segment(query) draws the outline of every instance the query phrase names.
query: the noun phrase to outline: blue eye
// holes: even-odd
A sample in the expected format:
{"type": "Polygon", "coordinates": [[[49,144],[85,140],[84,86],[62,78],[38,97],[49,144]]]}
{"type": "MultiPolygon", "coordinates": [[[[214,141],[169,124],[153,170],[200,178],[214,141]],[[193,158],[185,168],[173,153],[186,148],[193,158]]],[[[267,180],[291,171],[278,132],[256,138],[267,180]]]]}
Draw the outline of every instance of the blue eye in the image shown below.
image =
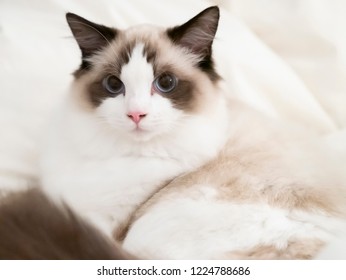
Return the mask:
{"type": "Polygon", "coordinates": [[[103,79],[102,84],[105,89],[106,90],[113,95],[124,94],[125,92],[125,87],[122,81],[115,76],[111,75],[109,75],[103,79]]]}
{"type": "Polygon", "coordinates": [[[159,75],[155,80],[154,79],[153,85],[155,88],[157,90],[162,93],[168,93],[172,91],[176,88],[177,84],[177,79],[174,75],[166,73],[159,75]]]}

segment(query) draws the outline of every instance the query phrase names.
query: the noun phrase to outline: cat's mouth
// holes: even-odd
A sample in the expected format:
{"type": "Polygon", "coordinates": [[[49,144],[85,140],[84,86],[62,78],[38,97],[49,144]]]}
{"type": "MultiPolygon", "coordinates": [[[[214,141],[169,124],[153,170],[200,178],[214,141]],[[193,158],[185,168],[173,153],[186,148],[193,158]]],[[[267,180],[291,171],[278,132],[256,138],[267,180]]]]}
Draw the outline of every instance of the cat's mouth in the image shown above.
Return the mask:
{"type": "Polygon", "coordinates": [[[143,142],[151,140],[155,135],[153,132],[143,128],[139,126],[138,126],[131,130],[131,138],[141,142],[143,142]]]}
{"type": "Polygon", "coordinates": [[[145,133],[148,131],[142,127],[138,125],[132,130],[136,133],[145,133]]]}
{"type": "Polygon", "coordinates": [[[142,126],[143,125],[138,124],[130,131],[136,135],[142,135],[149,134],[150,132],[150,131],[142,126]]]}

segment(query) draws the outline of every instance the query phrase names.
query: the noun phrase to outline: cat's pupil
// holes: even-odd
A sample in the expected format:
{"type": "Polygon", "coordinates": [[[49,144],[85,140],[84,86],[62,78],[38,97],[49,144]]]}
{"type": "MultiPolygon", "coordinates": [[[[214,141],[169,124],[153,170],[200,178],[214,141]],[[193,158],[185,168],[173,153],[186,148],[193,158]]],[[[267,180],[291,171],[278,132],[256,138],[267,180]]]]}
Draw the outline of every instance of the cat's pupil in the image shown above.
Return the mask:
{"type": "Polygon", "coordinates": [[[104,78],[102,83],[104,88],[110,93],[114,95],[119,94],[124,94],[125,92],[125,87],[122,81],[115,76],[111,75],[110,75],[105,78],[104,78]]]}
{"type": "Polygon", "coordinates": [[[170,92],[176,87],[177,81],[175,77],[171,74],[168,74],[167,73],[160,75],[154,82],[154,84],[157,90],[158,90],[161,92],[166,93],[170,92]]]}

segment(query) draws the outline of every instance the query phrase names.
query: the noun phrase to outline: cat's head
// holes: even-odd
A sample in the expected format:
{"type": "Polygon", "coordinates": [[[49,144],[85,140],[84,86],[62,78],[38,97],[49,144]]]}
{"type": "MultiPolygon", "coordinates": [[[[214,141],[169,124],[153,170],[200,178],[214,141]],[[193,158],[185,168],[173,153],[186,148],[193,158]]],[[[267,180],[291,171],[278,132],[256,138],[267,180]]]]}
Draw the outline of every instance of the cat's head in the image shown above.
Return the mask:
{"type": "Polygon", "coordinates": [[[91,22],[74,14],[69,13],[65,16],[82,53],[82,62],[80,67],[75,73],[75,83],[80,101],[86,109],[99,118],[118,133],[140,140],[148,140],[158,135],[168,133],[183,123],[186,119],[205,114],[212,105],[214,99],[217,94],[217,85],[220,78],[215,70],[212,58],[212,45],[218,24],[219,16],[219,7],[209,7],[181,26],[166,29],[154,26],[140,25],[124,30],[103,26],[91,22]]]}

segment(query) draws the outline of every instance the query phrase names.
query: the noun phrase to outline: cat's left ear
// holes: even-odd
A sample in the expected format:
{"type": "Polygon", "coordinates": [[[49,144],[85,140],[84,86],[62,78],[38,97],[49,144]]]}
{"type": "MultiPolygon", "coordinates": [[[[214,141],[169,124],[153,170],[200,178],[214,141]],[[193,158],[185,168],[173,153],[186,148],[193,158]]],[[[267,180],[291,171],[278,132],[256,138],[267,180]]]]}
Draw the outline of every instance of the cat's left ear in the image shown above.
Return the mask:
{"type": "Polygon", "coordinates": [[[91,22],[75,14],[71,13],[66,13],[66,19],[73,34],[81,50],[82,54],[82,59],[88,58],[96,52],[108,45],[110,41],[114,39],[117,33],[116,30],[108,27],[91,22]]]}
{"type": "Polygon", "coordinates": [[[168,30],[167,33],[170,39],[176,44],[188,49],[202,58],[210,58],[211,54],[211,50],[213,41],[217,30],[220,12],[218,6],[214,6],[206,9],[184,24],[173,28],[168,30]]]}

